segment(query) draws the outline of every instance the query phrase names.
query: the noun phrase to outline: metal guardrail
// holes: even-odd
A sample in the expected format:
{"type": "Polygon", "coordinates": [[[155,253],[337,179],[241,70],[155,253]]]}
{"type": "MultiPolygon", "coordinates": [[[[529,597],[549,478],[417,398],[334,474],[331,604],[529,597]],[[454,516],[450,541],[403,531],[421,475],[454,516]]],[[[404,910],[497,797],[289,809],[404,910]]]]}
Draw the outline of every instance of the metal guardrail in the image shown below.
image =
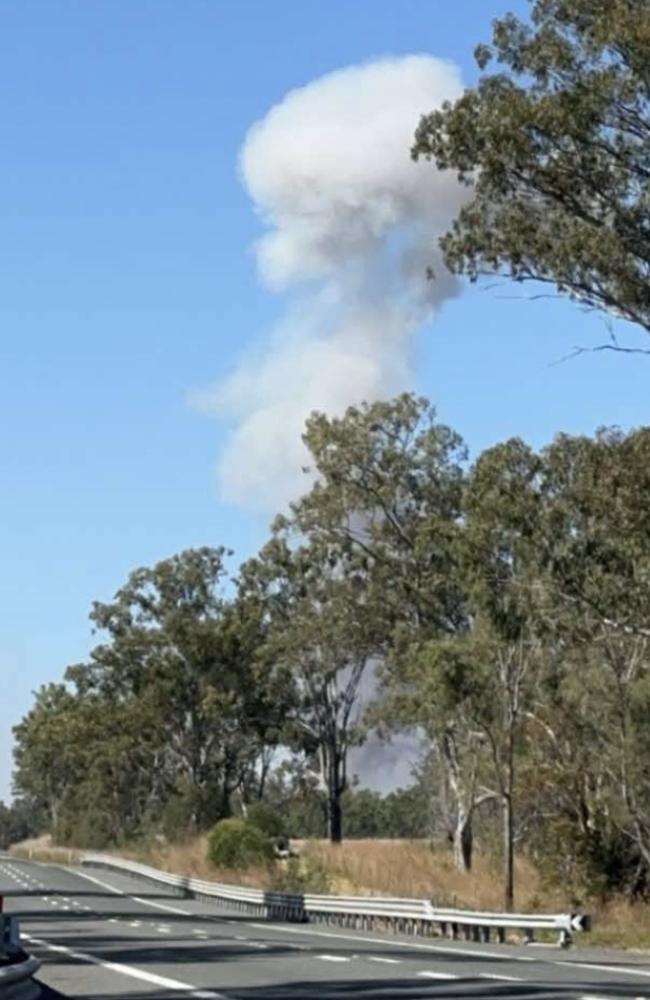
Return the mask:
{"type": "Polygon", "coordinates": [[[123,871],[175,889],[184,895],[211,901],[218,900],[240,910],[270,919],[303,922],[324,922],[358,930],[370,930],[384,928],[401,933],[429,936],[441,934],[455,940],[463,936],[468,940],[489,942],[493,933],[500,943],[506,943],[508,931],[522,931],[527,944],[534,942],[536,931],[557,933],[560,946],[569,947],[574,933],[591,929],[591,919],[583,914],[524,914],[470,911],[435,907],[429,900],[394,897],[380,897],[340,896],[278,892],[207,881],[169,873],[129,860],[96,853],[85,853],[80,856],[81,863],[123,871]]]}

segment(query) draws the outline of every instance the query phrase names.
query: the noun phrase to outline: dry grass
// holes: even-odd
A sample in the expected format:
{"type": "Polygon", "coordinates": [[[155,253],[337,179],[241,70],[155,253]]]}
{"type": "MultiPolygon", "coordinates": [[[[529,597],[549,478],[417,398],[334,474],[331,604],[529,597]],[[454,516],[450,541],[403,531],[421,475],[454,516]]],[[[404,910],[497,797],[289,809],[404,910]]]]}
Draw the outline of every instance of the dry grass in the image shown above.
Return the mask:
{"type": "Polygon", "coordinates": [[[637,950],[646,952],[650,951],[650,922],[648,905],[640,903],[632,904],[624,900],[617,899],[600,906],[584,907],[590,909],[594,917],[594,926],[592,932],[585,937],[584,941],[579,939],[578,944],[637,950]]]}
{"type": "Polygon", "coordinates": [[[120,856],[129,858],[158,868],[164,871],[234,884],[266,887],[270,885],[273,871],[267,866],[255,866],[240,871],[215,867],[207,859],[207,838],[203,835],[181,843],[167,843],[149,842],[110,852],[120,856]]]}
{"type": "MultiPolygon", "coordinates": [[[[300,868],[326,870],[331,893],[406,896],[427,898],[442,906],[458,906],[473,909],[500,910],[502,906],[500,867],[492,858],[476,854],[472,873],[457,872],[449,852],[431,849],[427,842],[399,840],[354,840],[335,846],[325,841],[294,842],[300,854],[300,868]]],[[[112,852],[167,871],[235,884],[269,887],[277,881],[279,867],[260,866],[241,871],[217,869],[206,860],[207,841],[204,836],[183,843],[169,844],[152,841],[112,852]]],[[[650,925],[648,906],[617,899],[604,904],[596,900],[587,901],[581,908],[594,916],[594,929],[590,934],[576,937],[576,944],[650,950],[650,925]]],[[[516,861],[516,908],[520,911],[566,912],[575,908],[570,893],[563,886],[548,886],[532,863],[522,857],[516,861]]],[[[14,856],[58,863],[75,863],[78,852],[52,845],[48,837],[42,837],[11,847],[14,856]]]]}
{"type": "MultiPolygon", "coordinates": [[[[425,841],[389,840],[369,840],[346,841],[340,845],[332,845],[325,841],[311,841],[302,848],[304,855],[324,865],[332,876],[332,892],[354,892],[428,898],[442,906],[460,906],[476,909],[499,909],[502,905],[499,870],[492,859],[477,855],[472,873],[460,873],[454,866],[451,853],[433,849],[425,841]]],[[[538,909],[542,903],[550,902],[551,894],[543,891],[538,872],[530,862],[520,858],[516,864],[516,877],[519,893],[519,904],[524,909],[538,909]]]]}
{"type": "Polygon", "coordinates": [[[74,864],[78,857],[78,851],[69,848],[59,847],[51,844],[51,838],[48,833],[39,837],[27,839],[10,847],[10,853],[13,857],[52,863],[74,864]]]}

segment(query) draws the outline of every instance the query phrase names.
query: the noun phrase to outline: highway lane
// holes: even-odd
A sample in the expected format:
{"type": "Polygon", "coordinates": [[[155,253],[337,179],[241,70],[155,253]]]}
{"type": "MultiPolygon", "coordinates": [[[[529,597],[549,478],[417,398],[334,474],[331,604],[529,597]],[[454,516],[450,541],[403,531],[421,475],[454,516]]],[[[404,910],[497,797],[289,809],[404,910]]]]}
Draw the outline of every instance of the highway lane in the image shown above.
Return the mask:
{"type": "Polygon", "coordinates": [[[46,988],[66,997],[92,1000],[169,1000],[180,997],[215,1000],[419,1000],[423,998],[486,1000],[590,1000],[594,998],[650,998],[650,962],[647,958],[593,949],[560,950],[471,945],[343,931],[317,926],[271,924],[208,904],[169,895],[165,889],[127,875],[96,869],[74,870],[0,858],[0,886],[8,910],[19,913],[29,949],[44,961],[40,978],[46,988]]]}

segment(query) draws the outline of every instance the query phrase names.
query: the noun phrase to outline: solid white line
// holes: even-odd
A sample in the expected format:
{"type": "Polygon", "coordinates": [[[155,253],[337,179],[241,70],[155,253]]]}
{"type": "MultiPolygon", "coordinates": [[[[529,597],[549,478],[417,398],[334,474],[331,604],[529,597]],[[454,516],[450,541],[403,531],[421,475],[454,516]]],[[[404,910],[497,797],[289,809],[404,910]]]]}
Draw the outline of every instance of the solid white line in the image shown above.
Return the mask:
{"type": "MultiPolygon", "coordinates": [[[[485,950],[446,947],[398,941],[398,947],[435,952],[450,955],[466,955],[476,957],[493,958],[507,962],[533,962],[537,959],[524,956],[510,956],[485,950]]],[[[352,940],[367,943],[377,944],[376,938],[335,934],[312,930],[247,923],[247,926],[283,933],[293,933],[347,941],[352,940]]],[[[551,960],[550,964],[626,974],[631,976],[650,977],[650,972],[630,967],[622,967],[585,963],[551,960]]],[[[142,904],[191,916],[190,912],[130,895],[93,876],[74,870],[75,874],[99,885],[116,895],[133,899],[142,904]]],[[[225,920],[231,924],[242,924],[235,920],[225,920]]],[[[53,905],[57,905],[53,900],[53,905]]]]}
{"type": "Polygon", "coordinates": [[[456,980],[462,977],[454,974],[429,971],[421,971],[416,973],[417,976],[423,978],[429,978],[439,980],[456,980]]]}
{"type": "MultiPolygon", "coordinates": [[[[540,961],[558,966],[576,968],[582,968],[615,973],[620,973],[632,976],[650,977],[650,971],[646,971],[632,967],[623,967],[584,963],[573,961],[549,960],[535,959],[530,957],[514,955],[510,956],[500,953],[460,948],[449,948],[400,940],[393,943],[398,947],[442,953],[448,955],[467,955],[475,957],[493,958],[506,962],[531,962],[540,961]]],[[[337,934],[300,928],[279,927],[248,922],[246,926],[282,933],[300,934],[344,941],[355,941],[377,945],[377,938],[337,934]]]]}
{"type": "Polygon", "coordinates": [[[523,982],[522,977],[503,975],[494,974],[490,973],[478,973],[479,977],[498,981],[504,981],[523,982]]]}
{"type": "MultiPolygon", "coordinates": [[[[95,877],[75,870],[73,874],[77,875],[107,890],[116,895],[123,896],[128,895],[123,892],[95,877]]],[[[68,868],[63,870],[65,870],[69,872],[68,868]]]]}
{"type": "Polygon", "coordinates": [[[150,900],[146,900],[136,896],[130,896],[130,898],[144,905],[178,914],[192,916],[191,912],[186,910],[150,900]]]}
{"type": "MultiPolygon", "coordinates": [[[[533,958],[522,956],[509,956],[502,953],[439,946],[400,940],[395,940],[390,942],[392,946],[434,952],[449,955],[467,955],[475,957],[492,958],[507,962],[535,962],[533,958]]],[[[270,924],[262,924],[247,922],[246,926],[267,931],[320,937],[345,942],[351,941],[369,943],[377,946],[382,939],[353,935],[346,935],[286,926],[281,927],[270,924]]]]}
{"type": "Polygon", "coordinates": [[[191,916],[191,912],[183,909],[135,896],[118,889],[99,879],[86,873],[75,870],[74,874],[86,879],[112,892],[113,894],[132,899],[140,904],[182,915],[191,916]]]}
{"type": "Polygon", "coordinates": [[[608,972],[641,977],[650,978],[650,971],[646,971],[632,967],[604,965],[578,962],[560,961],[554,961],[553,964],[565,967],[590,969],[591,970],[608,972]]]}
{"type": "Polygon", "coordinates": [[[113,972],[146,982],[167,989],[189,991],[193,997],[210,997],[219,1000],[226,1000],[223,994],[212,991],[199,990],[195,985],[154,974],[135,967],[101,959],[89,953],[76,951],[61,945],[55,945],[45,940],[24,935],[24,939],[37,946],[56,953],[63,953],[79,961],[99,966],[113,972]]]}

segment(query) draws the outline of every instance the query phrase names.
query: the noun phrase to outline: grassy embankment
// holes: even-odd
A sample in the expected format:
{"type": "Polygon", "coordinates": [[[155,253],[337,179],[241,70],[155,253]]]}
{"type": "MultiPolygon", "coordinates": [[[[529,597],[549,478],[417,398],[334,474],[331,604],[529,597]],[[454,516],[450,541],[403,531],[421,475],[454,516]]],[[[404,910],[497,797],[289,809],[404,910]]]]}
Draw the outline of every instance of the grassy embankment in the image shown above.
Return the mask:
{"type": "MultiPolygon", "coordinates": [[[[464,874],[455,870],[450,853],[431,850],[426,843],[418,841],[356,840],[335,847],[323,841],[299,842],[299,860],[293,863],[294,871],[315,890],[341,894],[382,894],[431,898],[439,906],[456,906],[474,909],[502,909],[498,861],[478,855],[472,873],[464,874]]],[[[113,852],[171,872],[194,875],[215,880],[264,887],[282,887],[287,878],[286,865],[281,861],[270,867],[256,867],[236,872],[215,868],[206,861],[206,838],[199,837],[183,844],[138,844],[113,852]]],[[[650,950],[650,907],[616,898],[607,902],[585,898],[578,907],[594,916],[594,928],[591,933],[577,938],[575,943],[650,950]]],[[[516,863],[517,911],[567,912],[578,908],[564,888],[547,884],[538,870],[527,859],[519,858],[516,863]]],[[[11,848],[14,855],[62,863],[75,863],[76,851],[51,845],[49,838],[40,838],[11,848]]]]}

